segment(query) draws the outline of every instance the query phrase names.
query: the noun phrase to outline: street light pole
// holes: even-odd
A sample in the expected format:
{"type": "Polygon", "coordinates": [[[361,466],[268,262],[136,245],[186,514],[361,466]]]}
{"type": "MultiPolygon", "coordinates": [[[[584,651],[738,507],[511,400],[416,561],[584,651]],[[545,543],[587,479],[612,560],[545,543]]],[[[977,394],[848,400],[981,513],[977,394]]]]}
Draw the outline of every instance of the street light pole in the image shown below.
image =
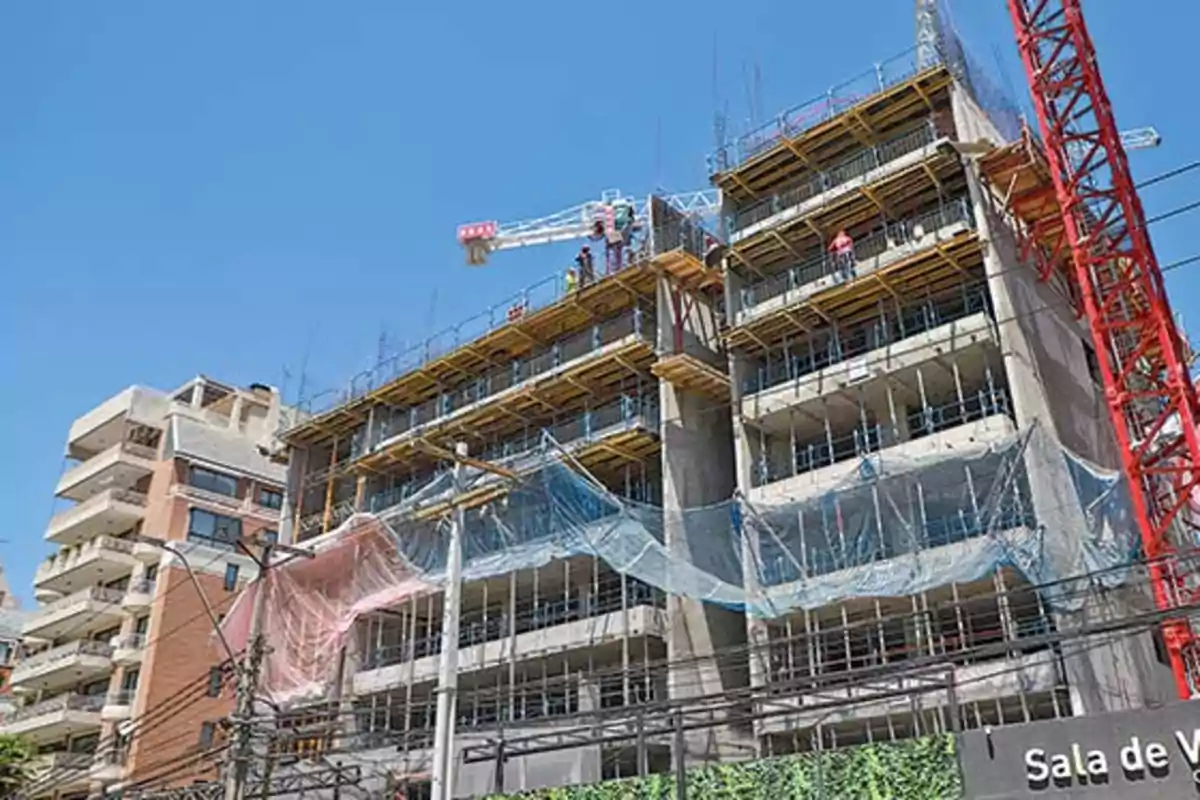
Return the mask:
{"type": "Polygon", "coordinates": [[[461,502],[461,495],[464,490],[464,469],[468,454],[467,443],[460,442],[455,445],[453,481],[453,504],[447,560],[447,572],[444,596],[443,624],[433,758],[432,800],[451,800],[453,789],[453,758],[456,715],[457,666],[461,604],[462,562],[462,543],[464,524],[464,512],[461,502]]]}

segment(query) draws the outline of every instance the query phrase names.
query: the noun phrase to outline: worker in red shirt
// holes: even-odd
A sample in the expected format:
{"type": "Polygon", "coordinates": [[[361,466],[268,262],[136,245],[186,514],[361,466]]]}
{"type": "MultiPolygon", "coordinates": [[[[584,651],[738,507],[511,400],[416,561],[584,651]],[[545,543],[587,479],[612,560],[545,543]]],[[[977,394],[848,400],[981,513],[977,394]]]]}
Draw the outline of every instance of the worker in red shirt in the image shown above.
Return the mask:
{"type": "Polygon", "coordinates": [[[853,240],[844,229],[840,229],[829,246],[829,250],[834,256],[835,264],[843,277],[847,279],[852,276],[855,261],[853,240]]]}

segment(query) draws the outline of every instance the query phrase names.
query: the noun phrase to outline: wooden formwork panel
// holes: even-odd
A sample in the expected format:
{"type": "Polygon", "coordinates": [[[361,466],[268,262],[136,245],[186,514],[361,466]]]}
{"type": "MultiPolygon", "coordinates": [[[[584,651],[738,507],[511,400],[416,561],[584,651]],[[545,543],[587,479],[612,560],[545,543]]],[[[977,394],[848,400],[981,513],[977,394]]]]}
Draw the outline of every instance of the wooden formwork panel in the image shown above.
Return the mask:
{"type": "Polygon", "coordinates": [[[650,369],[653,374],[673,385],[685,390],[697,393],[721,402],[730,402],[730,382],[728,374],[692,355],[683,353],[661,357],[650,369]]]}
{"type": "Polygon", "coordinates": [[[723,286],[723,275],[720,269],[707,267],[700,258],[682,249],[679,249],[660,254],[654,258],[652,263],[673,279],[682,287],[692,290],[699,290],[723,286]]]}

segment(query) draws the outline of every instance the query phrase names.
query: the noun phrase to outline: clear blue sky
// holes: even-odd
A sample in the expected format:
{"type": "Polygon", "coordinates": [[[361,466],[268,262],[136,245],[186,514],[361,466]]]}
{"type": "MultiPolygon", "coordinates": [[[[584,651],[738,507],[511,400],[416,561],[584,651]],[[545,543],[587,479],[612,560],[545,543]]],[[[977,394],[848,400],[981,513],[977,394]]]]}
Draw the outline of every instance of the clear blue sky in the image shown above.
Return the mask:
{"type": "MultiPolygon", "coordinates": [[[[608,186],[642,194],[659,185],[678,190],[704,186],[716,95],[728,106],[734,131],[749,114],[746,74],[761,68],[761,105],[768,116],[903,50],[913,42],[910,0],[724,3],[701,0],[636,4],[409,2],[68,2],[6,3],[0,33],[0,483],[5,512],[0,554],[17,594],[30,606],[32,570],[50,548],[43,539],[71,420],[131,382],[169,388],[200,372],[231,381],[280,383],[285,362],[296,370],[307,348],[309,385],[333,383],[372,361],[382,327],[396,344],[461,319],[563,265],[554,250],[502,254],[485,270],[467,271],[453,236],[458,222],[542,215],[593,197],[608,186]]],[[[1091,1],[1086,10],[1121,127],[1156,124],[1165,146],[1132,156],[1142,178],[1200,157],[1194,38],[1200,7],[1184,0],[1091,1]]],[[[956,0],[954,21],[979,61],[1026,94],[1003,0],[956,0]]],[[[1162,263],[1200,253],[1193,213],[1154,227],[1162,263]]],[[[1200,170],[1145,192],[1148,215],[1200,198],[1200,170]]],[[[1198,265],[1170,276],[1175,307],[1200,326],[1198,265]]]]}

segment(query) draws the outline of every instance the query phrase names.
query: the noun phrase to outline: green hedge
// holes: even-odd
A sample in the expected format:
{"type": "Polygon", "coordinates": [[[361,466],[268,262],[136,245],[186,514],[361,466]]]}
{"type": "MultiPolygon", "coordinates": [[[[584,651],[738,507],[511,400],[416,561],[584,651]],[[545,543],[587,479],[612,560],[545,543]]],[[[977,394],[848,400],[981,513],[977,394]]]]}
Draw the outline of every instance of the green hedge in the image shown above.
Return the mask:
{"type": "MultiPolygon", "coordinates": [[[[956,800],[963,796],[953,737],[946,735],[885,744],[866,745],[818,754],[779,757],[757,761],[728,763],[691,770],[688,776],[688,800],[801,800],[821,797],[835,800],[956,800]]],[[[522,799],[527,800],[673,800],[675,793],[674,776],[657,774],[642,778],[620,779],[597,784],[537,790],[517,795],[492,796],[486,800],[522,799]]]]}

